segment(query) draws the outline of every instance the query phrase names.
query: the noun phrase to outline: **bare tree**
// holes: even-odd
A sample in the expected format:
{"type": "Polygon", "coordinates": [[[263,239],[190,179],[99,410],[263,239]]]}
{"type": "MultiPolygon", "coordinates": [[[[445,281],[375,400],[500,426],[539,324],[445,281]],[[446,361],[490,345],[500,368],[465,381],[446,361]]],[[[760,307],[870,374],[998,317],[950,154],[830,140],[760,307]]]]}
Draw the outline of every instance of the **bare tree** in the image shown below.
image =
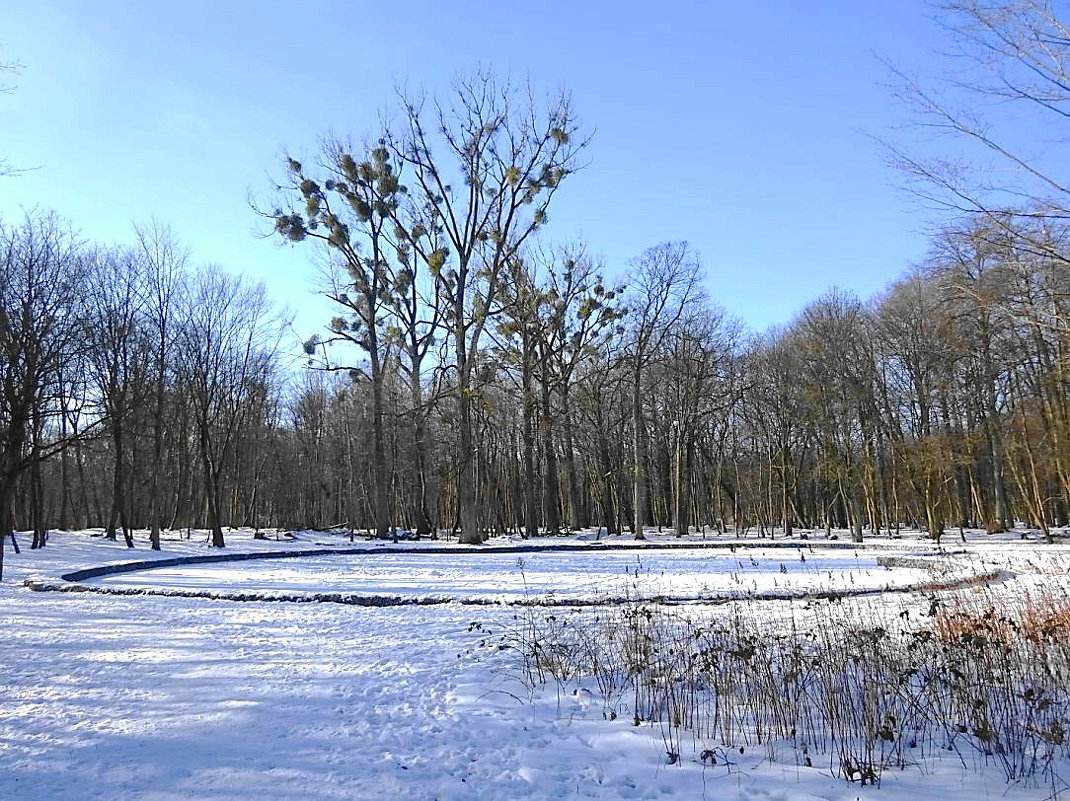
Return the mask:
{"type": "Polygon", "coordinates": [[[576,381],[584,365],[597,355],[607,339],[620,329],[617,323],[623,314],[617,301],[621,287],[607,287],[596,265],[578,245],[551,256],[541,255],[530,262],[518,258],[510,268],[508,282],[501,296],[501,313],[495,335],[506,364],[512,367],[521,393],[525,531],[537,531],[535,452],[541,452],[543,465],[542,476],[543,524],[547,531],[558,534],[563,522],[559,454],[563,457],[567,491],[568,525],[579,529],[587,524],[575,447],[573,397],[576,381]],[[537,417],[539,442],[537,447],[535,425],[537,417]]]}
{"type": "Polygon", "coordinates": [[[399,244],[406,259],[410,252],[439,283],[444,317],[451,343],[451,382],[457,413],[457,476],[461,543],[478,543],[484,539],[478,497],[472,404],[477,390],[474,380],[489,314],[497,307],[508,266],[528,240],[547,221],[547,209],[563,179],[579,167],[578,157],[586,142],[580,135],[569,98],[562,94],[542,109],[532,96],[485,73],[458,82],[449,103],[435,103],[434,115],[427,114],[422,101],[404,97],[404,130],[388,138],[388,145],[407,170],[410,191],[417,199],[415,207],[422,211],[419,221],[397,216],[399,244]]]}
{"type": "Polygon", "coordinates": [[[151,437],[152,441],[149,486],[149,515],[150,545],[153,550],[160,550],[160,533],[163,526],[163,471],[166,425],[167,387],[174,361],[175,331],[172,321],[178,296],[184,281],[190,252],[179,243],[171,230],[159,222],[135,227],[143,278],[143,319],[151,355],[148,378],[151,385],[151,437]]]}
{"type": "Polygon", "coordinates": [[[29,214],[19,226],[0,225],[0,577],[2,573],[4,542],[13,529],[12,507],[17,481],[25,471],[65,447],[69,440],[50,431],[50,423],[68,412],[61,404],[68,394],[63,385],[63,370],[71,371],[82,350],[84,287],[88,270],[87,261],[74,235],[55,215],[37,212],[29,214]]]}
{"type": "Polygon", "coordinates": [[[133,547],[128,465],[133,437],[133,418],[146,404],[148,388],[147,379],[151,365],[150,342],[140,311],[144,302],[143,296],[142,264],[136,251],[117,249],[97,252],[91,283],[87,290],[91,298],[87,318],[87,370],[111,440],[113,463],[112,500],[106,536],[115,540],[117,523],[121,526],[127,547],[133,547]]]}
{"type": "Polygon", "coordinates": [[[537,395],[537,343],[542,323],[540,313],[544,300],[529,262],[519,257],[512,260],[509,266],[509,281],[502,294],[503,310],[494,329],[493,334],[506,375],[512,376],[520,392],[520,440],[519,447],[521,466],[521,516],[524,537],[536,536],[539,531],[539,491],[536,466],[536,418],[539,406],[537,395]]]}
{"type": "Polygon", "coordinates": [[[739,326],[717,307],[706,305],[686,315],[670,333],[665,345],[666,357],[660,368],[665,415],[668,425],[671,470],[670,485],[672,490],[671,519],[676,536],[688,534],[693,518],[693,486],[695,482],[697,445],[700,437],[718,424],[735,399],[727,388],[731,365],[736,348],[739,326]]]}
{"type": "MultiPolygon", "coordinates": [[[[583,369],[602,349],[607,339],[623,331],[619,322],[625,313],[619,300],[623,292],[623,286],[607,286],[599,267],[579,245],[558,254],[546,269],[545,310],[539,314],[542,321],[538,336],[542,382],[557,395],[560,407],[561,448],[564,455],[568,492],[569,526],[580,529],[588,524],[577,465],[573,428],[573,394],[576,381],[583,369]]],[[[543,403],[549,415],[549,402],[543,403]]]]}
{"type": "Polygon", "coordinates": [[[242,428],[261,407],[259,401],[268,389],[281,327],[274,316],[262,285],[251,285],[216,268],[205,268],[197,274],[182,302],[182,323],[178,337],[177,360],[181,384],[190,395],[213,547],[223,547],[225,543],[222,526],[224,512],[223,493],[225,472],[232,457],[242,428]]]}
{"type": "Polygon", "coordinates": [[[484,72],[458,82],[448,100],[432,102],[433,112],[425,110],[425,100],[402,95],[402,123],[399,131],[387,131],[364,158],[352,156],[351,148],[336,142],[327,147],[329,178],[320,183],[306,177],[302,165],[290,160],[296,187],[306,203],[303,210],[275,213],[277,230],[294,241],[316,236],[343,254],[357,300],[344,293],[334,294],[358,329],[341,317],[332,328],[334,337],[351,337],[369,353],[373,389],[382,385],[374,379],[381,348],[392,340],[380,330],[380,312],[391,315],[408,364],[414,414],[423,415],[421,367],[440,323],[449,331],[449,379],[440,383],[450,388],[457,411],[457,479],[461,542],[476,543],[483,539],[478,498],[472,404],[478,390],[474,381],[488,319],[497,305],[508,264],[545,221],[549,203],[564,178],[579,166],[577,159],[583,146],[568,98],[562,95],[542,109],[532,96],[484,72]],[[364,252],[353,239],[358,231],[364,252]]]}
{"type": "Polygon", "coordinates": [[[634,261],[627,299],[630,332],[626,357],[631,375],[633,529],[635,539],[643,539],[647,513],[647,422],[643,413],[643,398],[647,368],[658,355],[673,329],[704,299],[700,284],[701,266],[696,255],[687,242],[667,242],[650,248],[634,261]]]}
{"type": "Polygon", "coordinates": [[[922,156],[922,148],[889,144],[892,160],[906,172],[921,197],[957,214],[978,215],[1042,252],[1065,263],[1069,258],[1023,221],[1070,219],[1070,179],[1062,173],[1058,142],[1063,140],[1070,111],[1070,28],[1061,7],[1046,0],[950,0],[940,6],[955,70],[942,84],[921,79],[893,66],[901,95],[924,131],[945,133],[961,156],[922,156]],[[1022,130],[1031,131],[1023,140],[1022,130]]]}
{"type": "Polygon", "coordinates": [[[916,271],[891,286],[876,308],[872,330],[874,334],[881,378],[880,405],[893,450],[893,457],[921,501],[927,530],[932,538],[939,541],[948,517],[947,486],[953,479],[952,422],[942,413],[948,405],[944,402],[955,372],[955,357],[948,314],[941,307],[941,298],[922,271],[916,271]]]}
{"type": "MultiPolygon", "coordinates": [[[[22,170],[15,167],[5,158],[0,158],[0,177],[15,175],[22,170]]],[[[21,67],[17,62],[6,62],[0,61],[0,73],[16,74],[20,71],[21,67]]],[[[0,84],[0,94],[6,93],[12,91],[12,86],[5,84],[0,84]]]]}
{"type": "Polygon", "coordinates": [[[373,426],[373,518],[377,536],[383,536],[390,526],[389,488],[392,483],[386,448],[384,390],[390,342],[384,331],[384,311],[393,286],[391,256],[397,249],[385,232],[399,201],[400,186],[387,149],[382,146],[373,148],[367,159],[358,162],[340,142],[327,145],[327,167],[331,176],[322,184],[306,176],[304,167],[292,158],[288,160],[294,190],[304,202],[303,210],[276,214],[276,230],[290,241],[317,240],[323,243],[342,261],[329,270],[326,296],[345,311],[331,321],[327,337],[316,336],[307,341],[304,348],[310,356],[320,356],[320,369],[364,372],[363,366],[332,360],[329,345],[339,341],[357,345],[367,356],[367,376],[372,390],[373,426]]]}
{"type": "Polygon", "coordinates": [[[811,413],[819,443],[821,470],[833,484],[846,508],[854,542],[862,541],[866,515],[864,493],[867,452],[874,423],[873,382],[874,372],[872,348],[869,339],[865,308],[853,295],[833,290],[812,302],[804,309],[794,326],[794,331],[805,358],[805,390],[811,401],[811,413]]]}
{"type": "Polygon", "coordinates": [[[768,459],[770,495],[776,493],[781,527],[785,534],[791,534],[794,519],[798,476],[796,461],[807,442],[805,402],[801,392],[803,353],[796,340],[788,331],[772,330],[752,346],[747,359],[747,389],[740,409],[742,418],[754,438],[761,441],[761,449],[768,459]]]}
{"type": "Polygon", "coordinates": [[[987,220],[978,220],[964,228],[959,227],[947,230],[937,240],[933,263],[936,281],[944,301],[942,311],[953,323],[953,332],[961,352],[960,364],[965,372],[964,379],[972,391],[986,438],[989,479],[986,483],[992,497],[992,510],[987,516],[986,525],[991,532],[1004,531],[1011,523],[1006,490],[1003,429],[999,406],[1000,384],[1007,371],[999,356],[1008,350],[1001,342],[1011,335],[1011,322],[1006,312],[1004,299],[1007,295],[1012,272],[1008,257],[1013,251],[1013,237],[1006,235],[1004,227],[993,227],[987,220]]]}

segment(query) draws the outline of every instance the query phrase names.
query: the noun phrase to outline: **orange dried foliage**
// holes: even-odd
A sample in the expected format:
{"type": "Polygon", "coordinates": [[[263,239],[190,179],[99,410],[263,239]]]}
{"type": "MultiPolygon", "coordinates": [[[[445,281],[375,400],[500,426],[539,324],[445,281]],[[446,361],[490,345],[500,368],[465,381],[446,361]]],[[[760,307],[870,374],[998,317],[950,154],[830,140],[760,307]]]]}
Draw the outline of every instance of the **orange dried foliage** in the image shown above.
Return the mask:
{"type": "Polygon", "coordinates": [[[1017,613],[1001,613],[991,606],[980,612],[960,607],[939,612],[933,626],[934,635],[942,642],[949,645],[955,644],[988,642],[1010,644],[1021,637],[1035,644],[1055,644],[1070,645],[1070,598],[1046,596],[1041,598],[1027,598],[1017,613]]]}

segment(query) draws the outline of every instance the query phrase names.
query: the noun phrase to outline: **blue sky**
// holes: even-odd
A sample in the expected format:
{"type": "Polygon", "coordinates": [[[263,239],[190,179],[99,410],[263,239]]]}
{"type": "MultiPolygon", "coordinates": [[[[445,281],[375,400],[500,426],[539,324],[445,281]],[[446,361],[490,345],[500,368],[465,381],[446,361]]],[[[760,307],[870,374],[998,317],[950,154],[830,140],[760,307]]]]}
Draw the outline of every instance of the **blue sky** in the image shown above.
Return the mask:
{"type": "Polygon", "coordinates": [[[54,207],[93,241],[127,241],[133,222],[155,218],[172,226],[200,260],[265,280],[272,295],[296,310],[299,333],[310,334],[331,309],[311,294],[314,275],[307,248],[280,247],[247,204],[250,194],[270,206],[271,179],[283,176],[282,153],[309,158],[326,132],[373,138],[397,85],[443,91],[453,77],[482,65],[551,93],[562,87],[571,91],[577,113],[595,136],[587,153],[591,165],[565,182],[551,209],[547,240],[565,243],[582,237],[615,275],[646,247],[668,239],[688,239],[703,256],[711,296],[755,329],[786,322],[807,302],[834,285],[868,297],[924,256],[931,215],[917,210],[871,136],[890,137],[906,117],[888,89],[889,76],[877,56],[922,73],[940,71],[941,34],[923,0],[722,3],[706,2],[408,2],[403,4],[313,0],[309,2],[73,0],[0,0],[0,59],[23,63],[15,92],[0,97],[0,155],[17,165],[38,168],[0,182],[0,216],[13,217],[22,206],[54,207]]]}

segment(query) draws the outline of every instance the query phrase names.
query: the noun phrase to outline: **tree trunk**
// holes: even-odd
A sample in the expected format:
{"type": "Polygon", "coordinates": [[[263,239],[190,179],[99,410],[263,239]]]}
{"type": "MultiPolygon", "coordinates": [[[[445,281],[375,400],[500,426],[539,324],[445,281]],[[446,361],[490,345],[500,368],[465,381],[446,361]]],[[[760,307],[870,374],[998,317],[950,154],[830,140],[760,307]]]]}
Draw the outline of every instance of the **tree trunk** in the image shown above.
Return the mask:
{"type": "Polygon", "coordinates": [[[607,534],[618,534],[617,518],[614,503],[614,480],[615,472],[610,455],[608,441],[603,428],[599,427],[597,431],[598,443],[598,453],[600,468],[602,472],[602,505],[604,526],[607,534]]]}
{"type": "Polygon", "coordinates": [[[688,456],[692,447],[690,442],[684,443],[685,436],[682,431],[677,431],[673,460],[673,481],[674,485],[673,502],[673,525],[676,536],[680,537],[688,533],[690,528],[690,473],[688,461],[688,456]]]}
{"type": "Polygon", "coordinates": [[[419,360],[414,359],[410,379],[411,400],[413,407],[412,416],[414,483],[412,489],[414,506],[416,517],[416,534],[421,537],[430,535],[434,528],[428,508],[427,495],[427,480],[425,430],[425,420],[423,406],[423,388],[421,384],[419,360]]]}
{"type": "Polygon", "coordinates": [[[647,458],[646,449],[645,426],[642,413],[641,368],[636,366],[633,373],[632,407],[633,461],[633,531],[635,539],[640,540],[645,539],[644,531],[646,503],[646,464],[647,458]]]}
{"type": "Polygon", "coordinates": [[[221,491],[220,484],[221,478],[214,466],[208,450],[206,435],[202,433],[202,445],[201,454],[202,468],[204,472],[204,485],[212,547],[226,547],[221,523],[221,491]]]}
{"type": "Polygon", "coordinates": [[[29,474],[29,487],[30,515],[33,532],[32,536],[31,549],[37,549],[45,546],[47,538],[47,532],[44,520],[44,500],[42,480],[41,454],[40,447],[42,422],[39,414],[35,413],[32,420],[31,451],[29,474]]]}
{"type": "Polygon", "coordinates": [[[944,529],[943,522],[939,514],[938,508],[939,500],[931,488],[927,487],[924,494],[924,502],[927,528],[930,535],[937,544],[940,544],[944,529]]]}
{"type": "Polygon", "coordinates": [[[14,494],[14,487],[13,482],[5,478],[4,482],[0,484],[0,582],[3,578],[4,556],[8,537],[12,535],[13,523],[11,512],[11,506],[14,494]]]}
{"type": "Polygon", "coordinates": [[[31,545],[31,549],[43,548],[47,543],[47,527],[45,522],[42,471],[38,445],[35,441],[33,459],[30,469],[30,491],[31,515],[33,530],[31,545]]]}
{"type": "Polygon", "coordinates": [[[380,538],[386,535],[390,527],[389,514],[389,494],[390,474],[388,468],[386,452],[383,394],[383,383],[384,379],[377,355],[374,351],[371,355],[372,373],[373,428],[373,513],[376,536],[380,538]]]}
{"type": "Polygon", "coordinates": [[[124,453],[125,449],[124,429],[119,423],[113,423],[113,445],[115,453],[115,460],[113,468],[113,493],[112,510],[108,533],[109,539],[115,539],[115,528],[116,520],[123,531],[125,543],[129,549],[134,547],[128,515],[128,500],[126,496],[126,483],[124,453]]]}
{"type": "Polygon", "coordinates": [[[550,385],[546,370],[546,357],[542,356],[541,398],[540,434],[545,466],[543,500],[543,520],[546,532],[555,535],[559,534],[561,529],[561,521],[559,497],[559,476],[556,452],[554,445],[550,385]]]}
{"type": "Polygon", "coordinates": [[[522,359],[522,448],[524,537],[534,536],[538,534],[538,507],[536,493],[536,479],[534,467],[534,454],[536,446],[534,427],[534,419],[536,407],[532,384],[532,368],[530,350],[525,343],[522,359]]]}
{"type": "MultiPolygon", "coordinates": [[[[70,481],[69,448],[64,447],[60,455],[60,491],[59,528],[63,530],[70,530],[70,481]]],[[[60,414],[61,438],[66,440],[68,433],[68,419],[66,413],[60,414]]]]}
{"type": "Polygon", "coordinates": [[[567,386],[561,392],[562,410],[562,416],[563,444],[565,457],[569,499],[569,527],[573,530],[585,529],[590,523],[575,456],[575,448],[569,394],[567,386]]]}
{"type": "Polygon", "coordinates": [[[781,495],[780,502],[783,534],[790,537],[793,532],[792,523],[789,471],[790,469],[788,449],[786,447],[781,449],[781,495]]]}
{"type": "Polygon", "coordinates": [[[458,457],[457,498],[460,528],[459,543],[464,544],[480,544],[483,540],[480,528],[474,441],[471,414],[471,401],[469,395],[468,381],[464,380],[458,390],[458,430],[459,450],[458,457]]]}

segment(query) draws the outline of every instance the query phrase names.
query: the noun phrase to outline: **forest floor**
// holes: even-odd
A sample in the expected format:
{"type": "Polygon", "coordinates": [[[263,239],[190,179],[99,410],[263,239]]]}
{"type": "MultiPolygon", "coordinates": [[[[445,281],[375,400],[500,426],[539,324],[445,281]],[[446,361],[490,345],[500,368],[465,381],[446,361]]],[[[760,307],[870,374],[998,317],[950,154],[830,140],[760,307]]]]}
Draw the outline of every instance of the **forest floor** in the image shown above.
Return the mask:
{"type": "MultiPolygon", "coordinates": [[[[800,615],[819,601],[796,596],[804,590],[873,592],[837,602],[906,611],[979,596],[1003,605],[1043,588],[1065,592],[1070,574],[1070,546],[1062,533],[1054,546],[1021,534],[947,536],[943,548],[958,553],[937,577],[909,561],[891,568],[876,561],[891,554],[930,554],[934,545],[921,534],[868,536],[863,548],[848,547],[844,531],[828,542],[823,532],[796,533],[789,547],[769,548],[769,541],[708,535],[705,542],[734,548],[694,549],[704,538],[652,534],[640,550],[603,551],[605,542],[632,545],[627,538],[560,537],[537,540],[494,539],[490,548],[449,546],[455,553],[437,553],[443,542],[351,543],[377,553],[174,566],[92,579],[85,585],[127,592],[180,592],[169,595],[30,591],[25,579],[61,584],[64,572],[111,563],[212,553],[202,532],[166,534],[163,552],[149,552],[142,532],[133,552],[95,532],[54,532],[46,549],[6,551],[0,605],[0,799],[481,799],[656,798],[793,801],[880,799],[1046,799],[1064,790],[1060,782],[1007,784],[998,766],[951,753],[884,773],[879,788],[838,778],[827,759],[808,767],[757,747],[714,762],[699,757],[714,744],[692,736],[676,764],[667,764],[664,728],[652,722],[634,726],[626,713],[612,720],[590,694],[525,683],[516,655],[498,637],[554,610],[520,603],[579,603],[615,598],[641,604],[667,597],[690,614],[754,614],[774,621],[800,615]],[[350,596],[349,604],[225,600],[226,593],[307,600],[321,592],[350,596]],[[404,606],[361,606],[351,600],[379,597],[404,600],[404,606]],[[783,600],[730,600],[755,594],[783,600]],[[508,551],[538,543],[547,550],[508,551]]],[[[248,531],[229,532],[227,553],[351,548],[348,538],[310,531],[289,538],[254,540],[248,531]]],[[[1054,774],[1070,778],[1070,763],[1054,774]]]]}

